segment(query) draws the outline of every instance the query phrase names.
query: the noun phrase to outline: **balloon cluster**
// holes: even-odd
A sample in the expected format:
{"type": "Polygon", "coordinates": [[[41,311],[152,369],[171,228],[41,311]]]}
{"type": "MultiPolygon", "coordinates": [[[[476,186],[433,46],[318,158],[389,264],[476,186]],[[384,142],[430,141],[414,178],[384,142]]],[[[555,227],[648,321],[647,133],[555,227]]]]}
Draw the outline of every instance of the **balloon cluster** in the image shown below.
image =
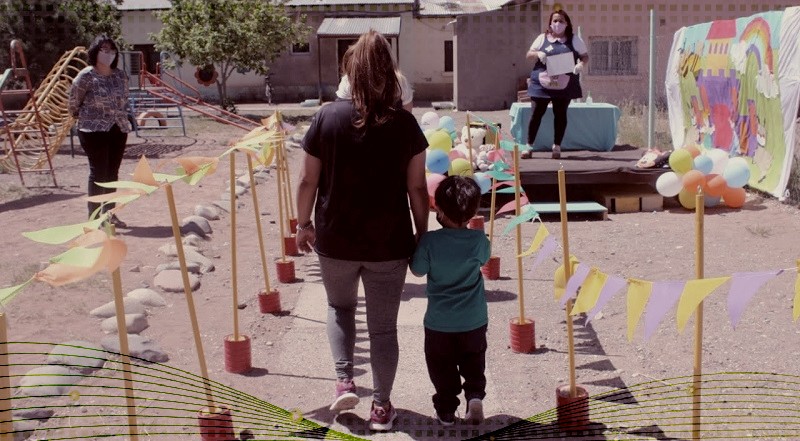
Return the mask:
{"type": "Polygon", "coordinates": [[[455,123],[452,117],[446,115],[441,117],[435,112],[430,111],[422,115],[420,125],[425,135],[429,145],[426,153],[427,185],[430,201],[430,206],[433,207],[435,190],[446,175],[460,175],[473,177],[481,188],[482,194],[488,192],[491,186],[491,178],[483,172],[473,173],[473,168],[462,152],[453,149],[453,145],[458,135],[455,129],[455,123]]]}
{"type": "Polygon", "coordinates": [[[709,208],[721,203],[732,208],[739,208],[743,206],[746,198],[746,193],[743,187],[748,183],[750,176],[750,165],[744,157],[730,157],[727,151],[716,148],[702,152],[694,145],[672,151],[668,161],[672,171],[663,174],[656,180],[656,188],[659,194],[666,197],[678,196],[680,204],[686,209],[695,209],[697,192],[701,190],[704,195],[704,205],[709,208]]]}

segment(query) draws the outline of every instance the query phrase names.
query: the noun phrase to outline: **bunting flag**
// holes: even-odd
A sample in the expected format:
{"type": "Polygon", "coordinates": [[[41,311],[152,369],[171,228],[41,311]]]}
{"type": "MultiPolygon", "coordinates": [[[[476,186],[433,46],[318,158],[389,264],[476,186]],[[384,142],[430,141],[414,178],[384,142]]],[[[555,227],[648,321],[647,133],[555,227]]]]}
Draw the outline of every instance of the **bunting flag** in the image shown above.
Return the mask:
{"type": "Polygon", "coordinates": [[[693,279],[687,282],[682,293],[678,304],[677,317],[677,324],[679,332],[683,332],[686,324],[689,318],[694,312],[702,301],[715,290],[730,279],[730,277],[720,277],[716,278],[693,279]]]}
{"type": "Polygon", "coordinates": [[[644,336],[646,340],[650,338],[667,313],[678,301],[685,285],[687,281],[660,281],[653,284],[651,295],[645,312],[644,325],[644,336]]]}
{"type": "Polygon", "coordinates": [[[549,232],[546,228],[543,223],[540,222],[540,224],[536,234],[528,250],[518,255],[517,257],[524,257],[528,256],[532,254],[537,250],[544,240],[546,238],[549,236],[549,232]]]}
{"type": "Polygon", "coordinates": [[[567,281],[564,294],[561,298],[559,306],[564,307],[569,300],[575,297],[578,289],[588,275],[590,270],[590,266],[579,263],[567,281]]]}
{"type": "Polygon", "coordinates": [[[627,333],[628,341],[632,341],[634,331],[640,320],[641,316],[644,311],[652,292],[652,282],[638,279],[628,279],[627,304],[628,331],[627,333]]]}
{"type": "MultiPolygon", "coordinates": [[[[565,274],[564,270],[564,266],[562,263],[556,270],[554,274],[554,294],[555,300],[559,300],[564,294],[566,286],[565,274]]],[[[570,255],[569,259],[570,261],[570,274],[574,274],[577,266],[579,262],[574,255],[570,255]]]]}
{"type": "Polygon", "coordinates": [[[608,276],[600,271],[597,267],[591,267],[587,276],[580,288],[572,309],[568,314],[575,315],[586,312],[592,308],[596,303],[599,297],[600,293],[608,278],[608,276]]]}
{"type": "Polygon", "coordinates": [[[526,203],[527,205],[521,206],[521,214],[514,217],[504,229],[502,234],[504,235],[507,234],[514,228],[518,225],[536,218],[539,217],[539,213],[533,209],[533,205],[527,204],[527,198],[523,195],[522,198],[526,203]]]}
{"type": "Polygon", "coordinates": [[[588,314],[584,326],[588,325],[591,319],[599,313],[608,301],[627,284],[626,280],[617,276],[610,276],[605,283],[594,306],[588,314]]]}
{"type": "Polygon", "coordinates": [[[727,300],[727,307],[732,327],[735,329],[742,316],[744,309],[760,287],[765,283],[780,274],[783,270],[774,270],[776,271],[753,272],[746,272],[734,273],[731,278],[731,285],[727,300]]]}
{"type": "Polygon", "coordinates": [[[796,262],[798,272],[795,283],[795,293],[793,305],[793,320],[796,321],[800,316],[800,258],[796,262]]]}
{"type": "Polygon", "coordinates": [[[557,247],[557,243],[554,237],[548,235],[544,240],[544,241],[531,267],[531,271],[533,271],[547,258],[553,254],[557,247]]]}
{"type": "MultiPolygon", "coordinates": [[[[504,205],[500,209],[495,212],[495,216],[505,212],[516,211],[516,201],[512,200],[504,205]]],[[[527,205],[529,202],[526,196],[522,195],[520,198],[520,206],[527,205]]]]}

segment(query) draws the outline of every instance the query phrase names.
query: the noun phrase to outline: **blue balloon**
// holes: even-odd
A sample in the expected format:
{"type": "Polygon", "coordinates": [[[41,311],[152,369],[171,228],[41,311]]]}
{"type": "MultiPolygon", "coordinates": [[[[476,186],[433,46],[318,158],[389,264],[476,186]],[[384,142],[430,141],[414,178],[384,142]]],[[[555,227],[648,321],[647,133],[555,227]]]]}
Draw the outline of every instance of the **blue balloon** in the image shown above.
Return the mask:
{"type": "Polygon", "coordinates": [[[704,206],[707,207],[713,207],[719,205],[721,200],[721,197],[716,197],[705,194],[704,197],[704,206]]]}
{"type": "Polygon", "coordinates": [[[709,174],[713,168],[713,160],[709,157],[705,155],[699,155],[693,159],[693,163],[694,169],[700,171],[704,175],[709,174]]]}
{"type": "Polygon", "coordinates": [[[439,149],[428,149],[426,156],[426,167],[431,173],[442,174],[446,173],[449,169],[450,165],[450,160],[447,153],[439,149]]]}
{"type": "Polygon", "coordinates": [[[481,194],[485,194],[490,191],[491,187],[491,177],[486,174],[487,173],[482,172],[474,173],[473,178],[478,184],[481,190],[481,194]]]}
{"type": "Polygon", "coordinates": [[[750,176],[750,170],[746,161],[742,160],[730,160],[723,171],[722,175],[730,188],[740,188],[748,183],[750,176]]]}
{"type": "Polygon", "coordinates": [[[446,115],[439,118],[439,125],[438,127],[441,129],[445,129],[448,132],[454,132],[455,130],[455,123],[452,117],[446,115]]]}

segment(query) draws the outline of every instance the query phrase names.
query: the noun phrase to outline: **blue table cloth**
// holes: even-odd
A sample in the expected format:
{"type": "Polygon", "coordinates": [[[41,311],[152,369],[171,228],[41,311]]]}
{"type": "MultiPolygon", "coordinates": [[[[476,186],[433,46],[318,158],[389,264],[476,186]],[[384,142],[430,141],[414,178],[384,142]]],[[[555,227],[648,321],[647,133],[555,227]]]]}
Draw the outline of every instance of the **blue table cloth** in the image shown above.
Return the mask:
{"type": "MultiPolygon", "coordinates": [[[[575,150],[610,151],[615,144],[617,133],[617,123],[620,116],[620,111],[618,107],[607,103],[571,103],[568,108],[568,123],[564,139],[561,145],[563,151],[575,150]]],[[[514,102],[510,108],[511,124],[511,134],[519,144],[525,145],[527,141],[528,126],[532,113],[531,102],[514,102]]],[[[548,151],[552,148],[554,134],[552,105],[548,107],[542,121],[533,146],[535,151],[548,151]]]]}

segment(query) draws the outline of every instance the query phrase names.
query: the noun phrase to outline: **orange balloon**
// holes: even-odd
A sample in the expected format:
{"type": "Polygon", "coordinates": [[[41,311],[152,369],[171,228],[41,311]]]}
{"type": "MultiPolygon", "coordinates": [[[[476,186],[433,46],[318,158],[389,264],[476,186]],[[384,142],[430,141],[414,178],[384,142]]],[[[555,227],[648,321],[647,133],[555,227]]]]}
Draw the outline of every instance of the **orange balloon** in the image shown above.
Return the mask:
{"type": "Polygon", "coordinates": [[[703,186],[705,183],[705,176],[698,170],[688,170],[682,177],[682,181],[684,189],[692,194],[696,194],[699,187],[703,186]]]}
{"type": "Polygon", "coordinates": [[[694,158],[701,154],[700,150],[697,146],[693,145],[689,145],[691,146],[686,146],[685,149],[691,154],[692,158],[694,158]]]}
{"type": "Polygon", "coordinates": [[[744,205],[746,198],[746,191],[741,187],[739,188],[728,188],[726,192],[722,195],[722,199],[726,206],[733,208],[740,208],[744,205]]]}
{"type": "Polygon", "coordinates": [[[726,181],[722,175],[712,174],[706,175],[706,184],[705,193],[710,196],[717,197],[721,197],[725,192],[728,188],[726,181]]]}

